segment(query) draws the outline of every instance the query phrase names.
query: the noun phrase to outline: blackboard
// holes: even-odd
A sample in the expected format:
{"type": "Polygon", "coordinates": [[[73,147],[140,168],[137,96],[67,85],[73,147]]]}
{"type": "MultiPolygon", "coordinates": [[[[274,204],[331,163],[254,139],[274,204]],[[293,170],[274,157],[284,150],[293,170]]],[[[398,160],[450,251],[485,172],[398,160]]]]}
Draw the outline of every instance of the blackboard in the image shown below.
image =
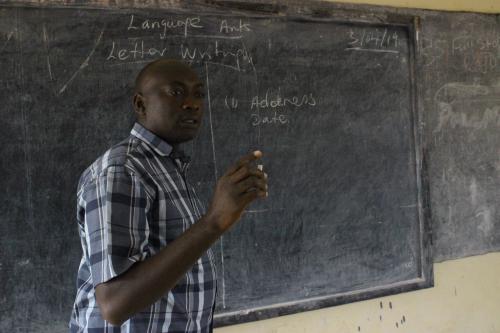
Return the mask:
{"type": "MultiPolygon", "coordinates": [[[[251,206],[242,221],[214,246],[218,260],[219,290],[215,321],[219,326],[323,307],[432,285],[430,220],[433,224],[436,257],[441,259],[487,252],[499,248],[498,215],[491,203],[498,199],[498,186],[482,191],[486,183],[498,181],[494,143],[499,122],[468,127],[440,109],[442,101],[454,106],[453,93],[463,99],[470,96],[459,92],[480,90],[483,106],[499,97],[491,79],[498,76],[496,63],[472,69],[480,81],[470,82],[470,72],[454,62],[453,55],[442,55],[443,41],[454,39],[458,21],[476,24],[470,35],[499,28],[494,18],[484,15],[435,13],[317,3],[309,5],[217,2],[196,2],[159,9],[75,8],[40,8],[6,7],[0,10],[1,122],[2,162],[0,228],[1,330],[64,332],[74,296],[74,280],[81,253],[75,225],[75,188],[79,173],[103,151],[127,135],[133,120],[130,98],[134,76],[145,63],[162,56],[189,59],[208,87],[204,123],[200,136],[185,148],[194,157],[189,178],[206,203],[218,176],[238,156],[258,147],[265,152],[264,165],[270,176],[270,199],[251,206]],[[475,200],[470,204],[489,208],[475,212],[491,221],[478,236],[461,207],[472,184],[457,182],[443,195],[442,172],[455,158],[476,180],[475,200]],[[473,139],[456,146],[462,131],[474,131],[473,139]],[[467,169],[466,161],[484,160],[481,168],[467,169]],[[473,159],[468,152],[483,147],[473,159]],[[446,214],[451,205],[453,219],[446,214]]],[[[487,117],[498,120],[498,110],[494,108],[487,117]]]]}
{"type": "Polygon", "coordinates": [[[500,22],[496,15],[456,14],[443,21],[434,15],[425,18],[430,24],[422,24],[421,63],[424,84],[425,136],[430,184],[430,202],[432,215],[435,261],[439,261],[500,250],[500,211],[497,206],[500,199],[500,147],[500,85],[500,22]]]}

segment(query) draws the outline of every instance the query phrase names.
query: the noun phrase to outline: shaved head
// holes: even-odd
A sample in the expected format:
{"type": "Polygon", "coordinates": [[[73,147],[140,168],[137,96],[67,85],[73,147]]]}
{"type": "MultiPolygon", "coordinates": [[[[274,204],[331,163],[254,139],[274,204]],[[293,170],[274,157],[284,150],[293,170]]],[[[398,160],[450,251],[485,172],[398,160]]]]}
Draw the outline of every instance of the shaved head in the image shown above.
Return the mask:
{"type": "Polygon", "coordinates": [[[143,93],[148,91],[149,86],[150,82],[155,76],[160,75],[167,75],[172,74],[176,72],[183,71],[191,74],[196,76],[196,74],[189,65],[181,61],[173,59],[158,59],[146,65],[139,73],[136,78],[135,82],[135,86],[134,93],[143,93]]]}

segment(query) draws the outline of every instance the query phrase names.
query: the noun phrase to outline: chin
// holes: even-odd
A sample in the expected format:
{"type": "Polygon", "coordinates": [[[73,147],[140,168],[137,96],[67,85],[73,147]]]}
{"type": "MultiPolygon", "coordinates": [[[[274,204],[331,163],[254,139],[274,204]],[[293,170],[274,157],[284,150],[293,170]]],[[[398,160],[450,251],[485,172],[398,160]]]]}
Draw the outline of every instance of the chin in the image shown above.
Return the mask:
{"type": "Polygon", "coordinates": [[[179,144],[191,141],[198,135],[196,134],[192,135],[188,135],[184,134],[185,135],[181,135],[174,137],[173,136],[170,140],[166,140],[169,142],[175,144],[179,144]]]}

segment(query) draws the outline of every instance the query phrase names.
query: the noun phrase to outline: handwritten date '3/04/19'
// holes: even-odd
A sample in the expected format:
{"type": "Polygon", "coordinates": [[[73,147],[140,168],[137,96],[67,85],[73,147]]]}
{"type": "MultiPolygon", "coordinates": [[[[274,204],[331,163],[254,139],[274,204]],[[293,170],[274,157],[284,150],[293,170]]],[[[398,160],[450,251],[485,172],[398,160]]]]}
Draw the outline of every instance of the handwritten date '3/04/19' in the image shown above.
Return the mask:
{"type": "Polygon", "coordinates": [[[399,53],[398,49],[400,42],[401,42],[397,32],[390,32],[387,28],[381,29],[375,28],[377,29],[364,29],[360,31],[348,30],[348,36],[349,40],[348,45],[344,50],[355,51],[381,52],[384,53],[399,53]]]}

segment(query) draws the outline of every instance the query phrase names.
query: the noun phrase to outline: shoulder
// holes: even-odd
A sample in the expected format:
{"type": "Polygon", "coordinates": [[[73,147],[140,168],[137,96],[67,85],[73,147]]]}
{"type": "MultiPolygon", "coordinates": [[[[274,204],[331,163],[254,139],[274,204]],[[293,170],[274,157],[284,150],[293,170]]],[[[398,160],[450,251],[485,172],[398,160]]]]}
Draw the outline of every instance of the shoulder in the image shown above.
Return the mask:
{"type": "Polygon", "coordinates": [[[85,169],[80,178],[78,186],[79,190],[87,184],[100,177],[106,176],[109,172],[120,173],[131,175],[138,173],[136,169],[136,163],[133,163],[133,159],[138,155],[138,147],[140,144],[139,140],[133,136],[129,136],[128,138],[113,146],[96,159],[90,166],[85,169]]]}

